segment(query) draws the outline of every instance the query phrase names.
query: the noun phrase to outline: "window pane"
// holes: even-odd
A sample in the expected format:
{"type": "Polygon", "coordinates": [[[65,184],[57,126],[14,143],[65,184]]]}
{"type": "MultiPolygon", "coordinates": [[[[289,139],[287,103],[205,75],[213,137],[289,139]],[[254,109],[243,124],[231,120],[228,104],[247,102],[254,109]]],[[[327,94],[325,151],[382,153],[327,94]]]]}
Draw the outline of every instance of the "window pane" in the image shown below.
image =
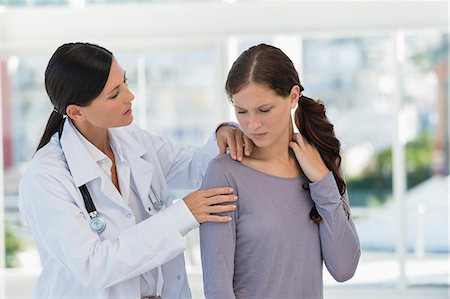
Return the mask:
{"type": "Polygon", "coordinates": [[[389,60],[393,54],[389,38],[385,36],[363,37],[324,39],[305,39],[304,44],[304,78],[303,83],[306,95],[324,101],[330,121],[335,125],[336,133],[342,144],[343,152],[343,166],[346,175],[351,205],[356,206],[379,205],[385,202],[392,193],[392,186],[390,177],[391,161],[386,155],[392,143],[394,125],[393,96],[393,78],[392,73],[393,67],[389,60]]]}
{"type": "Polygon", "coordinates": [[[207,49],[191,50],[180,51],[176,50],[150,53],[145,56],[146,66],[146,88],[147,112],[148,118],[147,127],[150,132],[172,137],[177,141],[195,144],[200,144],[206,141],[211,134],[219,119],[223,119],[225,102],[217,98],[219,88],[217,82],[219,59],[217,52],[207,49]]]}

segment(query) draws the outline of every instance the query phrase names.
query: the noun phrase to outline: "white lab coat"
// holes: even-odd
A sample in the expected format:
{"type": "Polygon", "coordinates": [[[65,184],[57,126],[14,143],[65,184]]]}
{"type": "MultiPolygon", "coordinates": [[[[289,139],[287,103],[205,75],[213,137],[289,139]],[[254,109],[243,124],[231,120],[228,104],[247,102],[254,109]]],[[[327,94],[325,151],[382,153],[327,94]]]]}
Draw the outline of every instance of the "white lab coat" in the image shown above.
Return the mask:
{"type": "Polygon", "coordinates": [[[120,143],[124,154],[129,162],[132,180],[145,209],[153,208],[148,198],[151,182],[165,202],[165,209],[136,225],[134,215],[106,174],[97,164],[82,143],[71,122],[66,120],[60,141],[56,133],[49,143],[37,152],[28,167],[21,181],[19,191],[19,209],[28,224],[39,251],[42,265],[42,271],[38,280],[34,296],[40,298],[140,298],[140,275],[161,266],[163,278],[162,299],[191,298],[186,274],[183,253],[185,246],[184,235],[199,225],[182,200],[173,204],[167,188],[199,188],[209,161],[218,154],[215,138],[211,137],[202,148],[177,145],[165,138],[154,136],[133,125],[125,127],[110,129],[109,133],[114,135],[120,143]],[[78,186],[87,185],[98,212],[107,222],[105,231],[99,234],[91,230],[88,215],[78,186]]]}

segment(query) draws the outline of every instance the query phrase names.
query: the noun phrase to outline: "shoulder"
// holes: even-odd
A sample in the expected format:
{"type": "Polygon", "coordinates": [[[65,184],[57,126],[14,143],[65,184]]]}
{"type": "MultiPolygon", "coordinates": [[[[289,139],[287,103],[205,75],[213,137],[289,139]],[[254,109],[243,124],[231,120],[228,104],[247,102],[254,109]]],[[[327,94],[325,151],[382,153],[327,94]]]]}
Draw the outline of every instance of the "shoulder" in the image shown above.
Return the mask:
{"type": "Polygon", "coordinates": [[[209,164],[209,169],[220,170],[224,172],[225,173],[233,173],[235,169],[240,168],[242,165],[237,161],[233,160],[229,154],[224,154],[226,155],[222,155],[218,156],[212,160],[209,164]]]}
{"type": "Polygon", "coordinates": [[[73,181],[60,145],[58,139],[53,136],[49,143],[37,151],[27,166],[19,184],[19,197],[20,201],[34,202],[36,197],[42,196],[42,192],[51,193],[58,193],[58,186],[65,189],[69,183],[73,181]]]}
{"type": "Polygon", "coordinates": [[[240,176],[242,176],[243,171],[243,167],[240,162],[236,161],[231,158],[229,154],[225,154],[227,155],[222,155],[217,157],[210,161],[205,177],[205,181],[216,181],[214,180],[224,181],[233,184],[237,181],[240,176]]]}
{"type": "Polygon", "coordinates": [[[233,165],[233,161],[229,155],[221,155],[211,160],[209,164],[205,175],[202,184],[201,189],[207,189],[217,187],[222,187],[226,185],[229,186],[233,186],[232,182],[234,182],[233,171],[232,172],[233,165]]]}
{"type": "Polygon", "coordinates": [[[57,170],[65,169],[68,170],[67,164],[60,144],[57,136],[53,136],[49,142],[43,147],[36,152],[27,167],[25,174],[35,175],[36,174],[54,173],[56,169],[57,170]]]}

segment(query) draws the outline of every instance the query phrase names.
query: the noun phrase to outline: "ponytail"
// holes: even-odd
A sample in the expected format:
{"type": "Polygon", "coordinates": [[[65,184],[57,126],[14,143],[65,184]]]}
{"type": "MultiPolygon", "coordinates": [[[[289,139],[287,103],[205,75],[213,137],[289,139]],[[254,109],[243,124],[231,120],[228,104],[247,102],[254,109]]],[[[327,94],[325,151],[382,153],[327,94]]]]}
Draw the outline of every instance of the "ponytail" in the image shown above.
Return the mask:
{"type": "Polygon", "coordinates": [[[38,146],[36,150],[37,151],[47,144],[50,140],[53,135],[57,132],[60,126],[64,120],[64,116],[55,109],[54,109],[51,114],[49,118],[45,129],[38,146]]]}
{"type": "MultiPolygon", "coordinates": [[[[324,104],[320,101],[316,101],[308,97],[301,95],[299,101],[298,106],[295,112],[295,123],[299,131],[306,140],[315,147],[316,147],[328,169],[332,171],[334,177],[340,194],[343,195],[346,190],[346,184],[340,171],[341,160],[340,151],[340,142],[336,137],[334,131],[334,126],[331,124],[326,116],[326,112],[324,104]]],[[[322,219],[315,206],[310,210],[310,218],[316,223],[320,223],[322,219]]],[[[302,187],[308,189],[307,185],[302,187]]]]}

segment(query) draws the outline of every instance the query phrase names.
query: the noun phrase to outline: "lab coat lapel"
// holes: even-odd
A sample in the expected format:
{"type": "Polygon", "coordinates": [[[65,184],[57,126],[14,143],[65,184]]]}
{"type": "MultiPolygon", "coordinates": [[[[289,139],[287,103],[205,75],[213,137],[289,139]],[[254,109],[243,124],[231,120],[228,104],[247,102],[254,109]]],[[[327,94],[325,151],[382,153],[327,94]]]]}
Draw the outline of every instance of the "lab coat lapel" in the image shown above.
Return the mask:
{"type": "MultiPolygon", "coordinates": [[[[138,194],[141,201],[145,204],[148,197],[151,185],[153,175],[154,171],[154,166],[145,160],[140,157],[136,155],[130,155],[126,158],[129,160],[131,172],[131,177],[133,181],[135,189],[138,194]]],[[[131,152],[127,154],[132,154],[131,152]]],[[[143,205],[146,206],[146,204],[143,205]]]]}
{"type": "Polygon", "coordinates": [[[137,193],[144,206],[147,207],[148,203],[148,198],[152,181],[156,179],[153,177],[155,166],[146,160],[145,156],[148,151],[142,144],[138,142],[128,134],[121,134],[120,128],[115,130],[113,128],[110,132],[114,134],[121,142],[124,155],[129,162],[132,182],[137,193]]]}

